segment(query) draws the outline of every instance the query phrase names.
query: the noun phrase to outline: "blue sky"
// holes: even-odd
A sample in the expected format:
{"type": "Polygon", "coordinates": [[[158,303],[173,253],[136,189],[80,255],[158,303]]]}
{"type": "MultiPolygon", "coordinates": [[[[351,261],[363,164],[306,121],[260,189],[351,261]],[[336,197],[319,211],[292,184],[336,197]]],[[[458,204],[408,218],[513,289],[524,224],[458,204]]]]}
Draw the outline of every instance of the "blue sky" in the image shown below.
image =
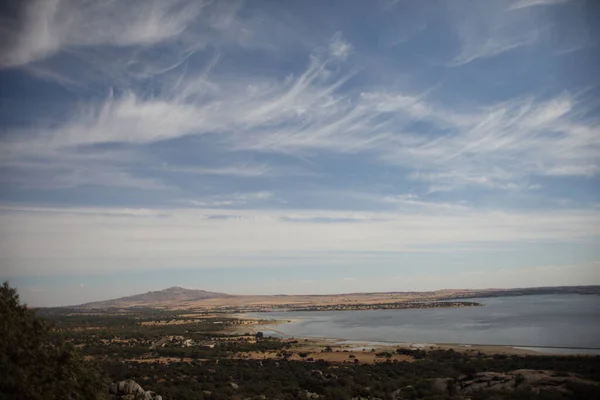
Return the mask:
{"type": "Polygon", "coordinates": [[[427,1],[109,1],[41,0],[2,5],[0,59],[0,277],[18,286],[23,299],[33,305],[73,304],[165,288],[173,285],[246,294],[317,293],[584,284],[600,284],[600,77],[594,67],[600,64],[598,10],[593,3],[579,0],[427,1]]]}

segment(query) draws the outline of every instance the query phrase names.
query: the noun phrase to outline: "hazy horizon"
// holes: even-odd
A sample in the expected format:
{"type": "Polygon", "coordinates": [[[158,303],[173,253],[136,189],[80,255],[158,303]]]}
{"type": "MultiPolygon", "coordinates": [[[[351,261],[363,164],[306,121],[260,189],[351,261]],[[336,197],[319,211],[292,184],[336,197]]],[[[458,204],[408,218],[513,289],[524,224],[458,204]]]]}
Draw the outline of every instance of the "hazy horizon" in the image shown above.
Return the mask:
{"type": "Polygon", "coordinates": [[[306,2],[154,0],[111,1],[35,0],[0,5],[0,183],[0,279],[18,287],[22,300],[33,306],[79,304],[159,290],[174,285],[235,294],[307,294],[587,285],[600,285],[600,77],[594,65],[600,65],[599,7],[584,0],[511,0],[428,2],[400,0],[306,2]]]}
{"type": "MultiPolygon", "coordinates": [[[[365,290],[354,291],[320,292],[299,292],[289,293],[273,291],[268,293],[255,293],[248,291],[243,291],[234,293],[223,290],[209,290],[199,287],[187,287],[175,285],[158,289],[151,289],[140,292],[133,292],[130,288],[130,293],[114,295],[117,297],[100,297],[89,300],[85,302],[76,303],[36,304],[28,303],[27,305],[31,307],[63,307],[78,306],[84,304],[114,300],[131,297],[156,292],[161,292],[170,289],[174,289],[195,290],[232,296],[316,296],[339,295],[369,294],[372,293],[408,293],[431,292],[450,290],[470,290],[474,291],[481,290],[499,290],[522,289],[554,288],[565,287],[591,287],[600,285],[561,285],[539,286],[494,287],[445,287],[436,289],[408,290],[375,290],[371,291],[365,290]]],[[[106,296],[110,291],[101,290],[96,296],[106,296]]],[[[86,285],[80,287],[80,289],[85,289],[86,285]]]]}

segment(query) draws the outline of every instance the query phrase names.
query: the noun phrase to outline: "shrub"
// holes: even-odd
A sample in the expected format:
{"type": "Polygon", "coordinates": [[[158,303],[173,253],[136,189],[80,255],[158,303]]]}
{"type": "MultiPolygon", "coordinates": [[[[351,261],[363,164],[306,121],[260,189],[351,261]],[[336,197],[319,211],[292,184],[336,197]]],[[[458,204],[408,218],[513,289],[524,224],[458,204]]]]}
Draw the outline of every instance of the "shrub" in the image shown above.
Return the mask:
{"type": "Polygon", "coordinates": [[[0,381],[0,398],[25,399],[107,399],[106,383],[93,365],[84,361],[82,356],[70,346],[52,338],[48,325],[25,305],[20,304],[18,293],[5,282],[0,289],[0,370],[3,371],[0,381]]]}

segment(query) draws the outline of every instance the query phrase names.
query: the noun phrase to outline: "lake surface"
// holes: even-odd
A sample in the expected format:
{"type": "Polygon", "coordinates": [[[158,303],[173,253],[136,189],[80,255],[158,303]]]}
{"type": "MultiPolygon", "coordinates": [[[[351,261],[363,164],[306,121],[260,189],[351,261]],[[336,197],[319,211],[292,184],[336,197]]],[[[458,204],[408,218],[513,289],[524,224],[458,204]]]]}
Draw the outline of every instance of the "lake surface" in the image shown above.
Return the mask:
{"type": "Polygon", "coordinates": [[[529,347],[546,347],[600,349],[600,296],[588,295],[537,295],[525,296],[468,299],[485,305],[481,307],[348,311],[251,313],[253,317],[281,320],[292,320],[292,323],[277,325],[275,329],[284,336],[330,338],[374,342],[417,343],[445,343],[499,345],[529,347]]]}

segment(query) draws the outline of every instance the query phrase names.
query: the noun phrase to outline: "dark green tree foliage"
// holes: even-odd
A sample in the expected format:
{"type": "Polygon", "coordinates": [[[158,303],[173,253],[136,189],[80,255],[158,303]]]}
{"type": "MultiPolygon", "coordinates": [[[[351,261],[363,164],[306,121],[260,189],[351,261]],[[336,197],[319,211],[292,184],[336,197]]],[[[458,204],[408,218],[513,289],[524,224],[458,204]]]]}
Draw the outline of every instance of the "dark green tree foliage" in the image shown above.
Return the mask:
{"type": "Polygon", "coordinates": [[[70,346],[51,337],[48,326],[45,321],[35,316],[34,312],[19,302],[19,297],[16,290],[11,288],[6,281],[0,289],[0,372],[0,399],[45,399],[105,399],[106,387],[97,370],[83,359],[81,355],[70,346]]]}

